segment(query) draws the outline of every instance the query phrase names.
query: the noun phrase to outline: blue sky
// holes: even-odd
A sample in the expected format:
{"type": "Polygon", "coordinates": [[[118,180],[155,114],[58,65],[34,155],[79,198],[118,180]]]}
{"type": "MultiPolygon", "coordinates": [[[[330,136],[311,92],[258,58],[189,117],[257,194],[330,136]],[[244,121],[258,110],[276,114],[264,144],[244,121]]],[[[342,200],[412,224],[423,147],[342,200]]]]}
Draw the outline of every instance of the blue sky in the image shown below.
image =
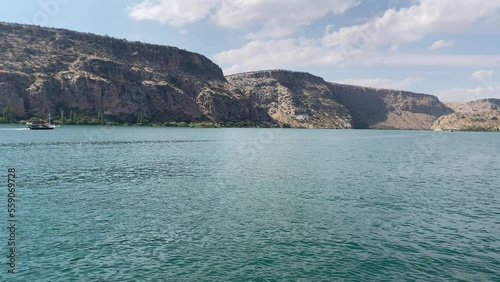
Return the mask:
{"type": "Polygon", "coordinates": [[[43,26],[56,27],[111,36],[130,40],[174,46],[206,55],[221,66],[226,74],[263,69],[286,69],[309,72],[330,81],[382,88],[393,88],[437,95],[441,100],[450,101],[473,100],[491,97],[500,98],[500,0],[329,0],[105,0],[22,0],[2,0],[0,14],[0,21],[35,24],[43,26]]]}

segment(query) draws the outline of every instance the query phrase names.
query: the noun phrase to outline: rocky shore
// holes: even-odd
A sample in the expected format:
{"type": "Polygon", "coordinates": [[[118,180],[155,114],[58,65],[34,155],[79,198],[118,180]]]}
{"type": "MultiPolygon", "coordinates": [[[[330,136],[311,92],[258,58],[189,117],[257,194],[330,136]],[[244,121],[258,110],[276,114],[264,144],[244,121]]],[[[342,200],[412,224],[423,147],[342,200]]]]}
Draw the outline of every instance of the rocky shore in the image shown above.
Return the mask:
{"type": "Polygon", "coordinates": [[[500,130],[499,100],[494,99],[463,103],[443,104],[436,96],[396,90],[377,89],[332,83],[308,73],[279,70],[258,71],[225,76],[220,67],[204,56],[174,47],[148,44],[65,30],[0,22],[0,109],[5,112],[0,122],[8,122],[35,117],[45,117],[50,113],[61,122],[78,123],[98,123],[213,124],[315,128],[358,128],[434,130],[500,130]]]}

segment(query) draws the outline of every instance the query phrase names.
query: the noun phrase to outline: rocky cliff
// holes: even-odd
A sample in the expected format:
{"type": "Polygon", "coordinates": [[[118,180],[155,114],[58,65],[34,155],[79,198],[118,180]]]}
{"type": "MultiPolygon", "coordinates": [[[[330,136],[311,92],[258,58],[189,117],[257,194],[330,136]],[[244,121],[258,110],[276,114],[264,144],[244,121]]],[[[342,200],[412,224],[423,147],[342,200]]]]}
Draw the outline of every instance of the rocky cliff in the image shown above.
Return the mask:
{"type": "Polygon", "coordinates": [[[270,116],[281,123],[288,123],[294,126],[321,128],[377,128],[400,129],[421,129],[428,130],[438,118],[453,111],[442,103],[434,96],[401,91],[367,88],[325,82],[323,79],[306,73],[294,72],[282,70],[273,70],[244,73],[228,76],[227,80],[241,90],[246,97],[267,110],[270,116]]]}
{"type": "Polygon", "coordinates": [[[484,131],[500,131],[500,99],[484,99],[486,100],[481,100],[469,102],[460,102],[446,103],[454,112],[451,114],[443,116],[436,121],[432,128],[435,130],[461,130],[484,131]]]}
{"type": "Polygon", "coordinates": [[[347,108],[337,101],[330,89],[330,84],[320,78],[307,73],[293,72],[282,70],[274,70],[270,71],[262,71],[239,74],[228,76],[227,80],[237,88],[241,90],[244,96],[248,98],[261,107],[266,108],[269,115],[280,124],[288,124],[294,127],[323,128],[352,128],[352,118],[347,108]]]}
{"type": "Polygon", "coordinates": [[[357,128],[403,129],[428,130],[439,117],[454,112],[434,96],[403,91],[369,88],[331,83],[331,90],[339,102],[346,106],[353,119],[353,125],[357,128]]]}
{"type": "Polygon", "coordinates": [[[0,23],[0,109],[9,108],[19,118],[25,118],[30,116],[73,111],[82,115],[95,116],[103,112],[108,119],[124,122],[135,122],[139,113],[152,121],[196,121],[200,120],[231,121],[250,120],[264,122],[272,122],[265,110],[259,108],[228,84],[220,68],[204,56],[172,47],[153,45],[58,29],[53,29],[24,25],[0,23]]]}
{"type": "Polygon", "coordinates": [[[153,122],[184,121],[243,122],[243,124],[274,125],[313,128],[363,128],[424,129],[438,128],[469,129],[477,127],[488,129],[498,127],[498,100],[488,100],[465,104],[443,104],[434,96],[401,91],[367,88],[326,82],[322,78],[306,73],[281,70],[260,71],[224,76],[221,68],[202,55],[171,47],[140,43],[72,31],[0,22],[0,110],[4,109],[4,117],[27,118],[35,116],[58,115],[64,111],[66,118],[70,112],[89,117],[103,117],[107,121],[130,122],[145,119],[153,122]]]}

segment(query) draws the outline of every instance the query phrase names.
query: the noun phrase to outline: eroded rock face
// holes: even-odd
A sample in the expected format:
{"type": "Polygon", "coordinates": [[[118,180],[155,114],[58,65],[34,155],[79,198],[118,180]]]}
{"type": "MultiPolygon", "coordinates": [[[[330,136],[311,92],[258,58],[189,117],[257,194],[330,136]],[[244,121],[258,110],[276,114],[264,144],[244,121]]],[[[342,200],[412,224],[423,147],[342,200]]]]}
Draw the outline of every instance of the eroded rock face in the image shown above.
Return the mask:
{"type": "Polygon", "coordinates": [[[243,95],[262,107],[266,109],[269,115],[280,124],[289,124],[295,127],[322,128],[352,128],[352,119],[347,109],[336,100],[329,88],[329,84],[321,78],[306,73],[294,72],[282,70],[272,70],[270,71],[261,71],[232,75],[227,77],[229,83],[233,84],[237,88],[242,91],[243,95]]]}
{"type": "Polygon", "coordinates": [[[481,100],[469,102],[459,102],[447,103],[448,106],[454,110],[454,113],[442,117],[436,121],[432,128],[435,130],[467,130],[490,131],[500,131],[500,99],[484,99],[486,100],[481,100]]]}
{"type": "Polygon", "coordinates": [[[456,112],[465,113],[483,112],[494,111],[500,111],[500,99],[484,99],[480,100],[467,102],[450,102],[446,104],[456,112]]]}
{"type": "Polygon", "coordinates": [[[29,116],[72,111],[94,117],[99,113],[105,113],[106,118],[123,122],[134,122],[140,112],[152,121],[194,121],[211,120],[215,121],[236,120],[270,121],[269,116],[263,115],[264,111],[255,106],[250,100],[232,93],[220,68],[207,58],[201,55],[171,47],[139,43],[59,29],[53,29],[24,25],[0,23],[0,110],[7,107],[12,108],[18,118],[25,118],[29,116]],[[210,89],[210,99],[204,98],[206,89],[210,89]]]}
{"type": "Polygon", "coordinates": [[[430,129],[432,125],[439,117],[454,112],[442,103],[434,96],[409,92],[383,89],[378,89],[346,85],[331,83],[331,89],[334,94],[341,103],[346,106],[353,118],[354,127],[361,128],[411,129],[424,130],[430,129]]]}
{"type": "Polygon", "coordinates": [[[171,47],[140,43],[72,31],[6,23],[0,23],[0,110],[8,107],[17,118],[25,118],[35,115],[46,116],[49,112],[57,116],[61,111],[93,116],[104,113],[106,120],[125,122],[135,122],[140,113],[152,122],[181,121],[248,122],[259,125],[287,124],[295,127],[318,128],[366,128],[421,129],[441,128],[446,129],[491,128],[498,127],[499,100],[486,100],[463,104],[444,105],[434,96],[401,91],[366,88],[325,82],[322,78],[306,73],[281,70],[259,71],[233,75],[224,78],[221,68],[202,55],[171,47]]]}
{"type": "Polygon", "coordinates": [[[402,129],[419,129],[428,130],[439,117],[453,112],[447,106],[442,103],[434,96],[401,91],[367,88],[326,82],[321,78],[305,73],[278,70],[253,72],[233,75],[227,77],[228,81],[241,90],[244,95],[259,105],[267,109],[269,114],[280,123],[288,123],[294,126],[321,128],[379,128],[402,129]]]}
{"type": "Polygon", "coordinates": [[[3,110],[7,106],[14,112],[16,116],[26,116],[26,109],[29,108],[29,102],[28,95],[26,89],[30,87],[34,81],[33,77],[20,72],[11,72],[5,71],[0,69],[0,110],[3,110]]]}

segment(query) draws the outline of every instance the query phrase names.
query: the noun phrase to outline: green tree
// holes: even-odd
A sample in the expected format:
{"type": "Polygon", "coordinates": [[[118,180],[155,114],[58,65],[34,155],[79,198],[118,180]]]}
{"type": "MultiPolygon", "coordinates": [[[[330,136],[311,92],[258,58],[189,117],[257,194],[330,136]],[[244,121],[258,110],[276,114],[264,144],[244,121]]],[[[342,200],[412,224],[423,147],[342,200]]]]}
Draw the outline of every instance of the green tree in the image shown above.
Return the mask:
{"type": "Polygon", "coordinates": [[[15,112],[10,109],[11,108],[5,107],[3,111],[2,122],[5,123],[12,123],[16,121],[15,116],[15,112]]]}
{"type": "Polygon", "coordinates": [[[100,124],[104,124],[104,114],[102,113],[98,113],[97,120],[99,125],[100,124]]]}
{"type": "Polygon", "coordinates": [[[60,120],[63,125],[64,123],[64,112],[62,109],[61,114],[60,120]]]}
{"type": "Polygon", "coordinates": [[[70,113],[70,123],[72,124],[76,124],[76,113],[72,111],[70,113]]]}
{"type": "Polygon", "coordinates": [[[15,113],[11,111],[9,111],[9,123],[13,123],[16,122],[15,115],[15,113]]]}
{"type": "Polygon", "coordinates": [[[144,123],[144,115],[143,113],[139,113],[138,116],[136,124],[137,122],[137,124],[141,124],[144,123]]]}
{"type": "Polygon", "coordinates": [[[5,123],[9,123],[9,119],[10,115],[9,113],[9,109],[6,107],[5,109],[4,107],[3,114],[3,122],[5,123]]]}

